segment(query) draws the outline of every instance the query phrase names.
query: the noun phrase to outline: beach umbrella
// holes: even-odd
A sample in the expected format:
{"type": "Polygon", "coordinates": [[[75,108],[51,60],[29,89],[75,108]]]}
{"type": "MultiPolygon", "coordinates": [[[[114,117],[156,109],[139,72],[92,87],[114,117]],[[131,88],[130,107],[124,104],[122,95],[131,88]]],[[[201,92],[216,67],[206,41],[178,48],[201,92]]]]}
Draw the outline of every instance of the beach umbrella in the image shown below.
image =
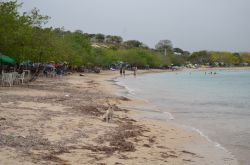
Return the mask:
{"type": "Polygon", "coordinates": [[[47,68],[54,68],[54,65],[50,64],[46,65],[47,68]]]}
{"type": "Polygon", "coordinates": [[[55,64],[54,67],[57,67],[55,68],[63,66],[63,64],[55,64]]]}
{"type": "Polygon", "coordinates": [[[14,64],[15,62],[16,61],[12,58],[8,56],[4,55],[0,53],[0,61],[1,63],[14,64]]]}

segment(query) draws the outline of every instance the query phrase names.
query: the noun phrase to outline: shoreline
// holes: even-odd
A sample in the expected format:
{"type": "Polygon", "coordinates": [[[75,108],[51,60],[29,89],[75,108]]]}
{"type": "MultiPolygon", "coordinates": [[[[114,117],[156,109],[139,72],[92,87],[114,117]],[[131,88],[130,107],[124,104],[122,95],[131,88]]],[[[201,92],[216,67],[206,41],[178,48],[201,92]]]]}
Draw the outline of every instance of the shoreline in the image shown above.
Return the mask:
{"type": "MultiPolygon", "coordinates": [[[[119,81],[115,80],[120,77],[118,76],[109,79],[113,81],[113,85],[115,85],[123,88],[123,92],[121,91],[118,93],[121,95],[127,97],[133,102],[135,102],[131,104],[136,106],[121,106],[119,107],[130,109],[131,111],[135,111],[136,115],[138,115],[138,113],[147,113],[142,111],[144,107],[140,107],[138,108],[138,99],[139,101],[140,99],[139,104],[147,103],[145,104],[151,104],[146,100],[144,100],[140,98],[137,97],[139,96],[129,96],[129,94],[133,94],[126,86],[116,83],[119,81]],[[137,100],[137,101],[134,101],[134,99],[137,100]]],[[[231,156],[233,157],[231,158],[236,160],[236,162],[234,163],[238,164],[237,161],[237,160],[234,155],[220,144],[218,142],[214,141],[213,141],[206,135],[198,129],[194,127],[184,125],[180,125],[180,124],[175,122],[174,128],[175,127],[177,127],[183,129],[184,127],[184,131],[187,131],[193,134],[194,131],[196,133],[194,134],[199,134],[200,137],[206,139],[207,142],[215,146],[213,147],[219,150],[222,150],[231,156]]],[[[234,69],[238,70],[242,69],[246,69],[246,68],[204,68],[201,68],[197,69],[192,69],[182,70],[180,71],[198,70],[196,71],[205,70],[234,70],[234,69]]],[[[163,72],[152,71],[154,72],[147,71],[149,72],[142,72],[138,74],[140,76],[144,74],[161,73],[165,73],[163,72]]],[[[171,116],[166,120],[174,120],[174,118],[170,112],[166,112],[158,111],[161,113],[169,113],[168,116],[171,116]]],[[[154,121],[161,120],[163,119],[154,118],[153,120],[152,118],[144,114],[144,116],[147,116],[146,118],[151,119],[154,121]]],[[[158,113],[158,112],[153,110],[151,106],[150,112],[151,111],[153,113],[158,113]]],[[[176,71],[171,71],[167,70],[166,72],[174,72],[176,71]]],[[[131,76],[133,75],[129,75],[127,76],[131,76]]],[[[248,69],[250,69],[250,66],[249,68],[247,68],[248,69]]]]}
{"type": "MultiPolygon", "coordinates": [[[[40,78],[36,81],[27,85],[18,87],[8,88],[1,87],[0,94],[0,131],[0,164],[100,164],[174,164],[178,165],[185,164],[237,164],[236,160],[229,157],[228,155],[217,150],[203,138],[196,133],[181,128],[170,121],[161,121],[142,117],[145,112],[133,110],[133,106],[144,105],[149,105],[145,101],[117,94],[124,90],[113,84],[112,78],[119,76],[119,72],[109,71],[104,71],[99,74],[85,74],[83,77],[76,74],[55,79],[51,78],[40,78]],[[110,123],[104,122],[102,117],[105,113],[109,103],[117,105],[114,112],[114,120],[110,123]],[[125,109],[121,105],[126,105],[125,109]]],[[[154,70],[154,72],[165,72],[161,70],[154,70]]],[[[129,70],[126,75],[133,74],[129,70]]],[[[146,71],[138,71],[138,75],[142,73],[146,71]]],[[[152,73],[150,69],[147,73],[152,73]]]]}

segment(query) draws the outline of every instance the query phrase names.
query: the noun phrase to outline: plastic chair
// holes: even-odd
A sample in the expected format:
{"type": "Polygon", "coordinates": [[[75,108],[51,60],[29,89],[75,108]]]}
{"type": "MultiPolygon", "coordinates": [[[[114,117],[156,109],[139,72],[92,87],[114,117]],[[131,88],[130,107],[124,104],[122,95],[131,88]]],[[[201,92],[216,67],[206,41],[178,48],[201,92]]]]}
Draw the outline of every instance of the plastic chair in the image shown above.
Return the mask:
{"type": "Polygon", "coordinates": [[[19,75],[18,79],[20,83],[20,80],[22,85],[24,82],[25,76],[25,72],[23,72],[19,75]]]}

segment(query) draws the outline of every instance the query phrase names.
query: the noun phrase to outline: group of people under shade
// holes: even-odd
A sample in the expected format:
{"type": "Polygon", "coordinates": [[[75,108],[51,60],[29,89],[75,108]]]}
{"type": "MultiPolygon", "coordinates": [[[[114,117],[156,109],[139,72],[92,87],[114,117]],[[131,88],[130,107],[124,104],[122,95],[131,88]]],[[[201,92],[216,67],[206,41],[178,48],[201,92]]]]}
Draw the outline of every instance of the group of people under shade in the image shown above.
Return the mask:
{"type": "MultiPolygon", "coordinates": [[[[120,75],[123,76],[121,75],[125,76],[125,73],[126,67],[121,67],[120,70],[120,75]]],[[[137,67],[135,66],[136,67],[132,67],[132,70],[135,77],[137,73],[137,67]]]]}

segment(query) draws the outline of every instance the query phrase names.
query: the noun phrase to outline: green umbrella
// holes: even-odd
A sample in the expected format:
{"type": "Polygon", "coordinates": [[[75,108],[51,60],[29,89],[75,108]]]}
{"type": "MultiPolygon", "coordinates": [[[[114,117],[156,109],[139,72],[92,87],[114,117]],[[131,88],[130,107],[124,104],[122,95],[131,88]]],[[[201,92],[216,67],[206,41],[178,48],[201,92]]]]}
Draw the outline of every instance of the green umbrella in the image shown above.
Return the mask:
{"type": "Polygon", "coordinates": [[[4,55],[0,53],[0,63],[4,63],[13,64],[15,63],[15,60],[12,58],[8,56],[4,55]]]}

